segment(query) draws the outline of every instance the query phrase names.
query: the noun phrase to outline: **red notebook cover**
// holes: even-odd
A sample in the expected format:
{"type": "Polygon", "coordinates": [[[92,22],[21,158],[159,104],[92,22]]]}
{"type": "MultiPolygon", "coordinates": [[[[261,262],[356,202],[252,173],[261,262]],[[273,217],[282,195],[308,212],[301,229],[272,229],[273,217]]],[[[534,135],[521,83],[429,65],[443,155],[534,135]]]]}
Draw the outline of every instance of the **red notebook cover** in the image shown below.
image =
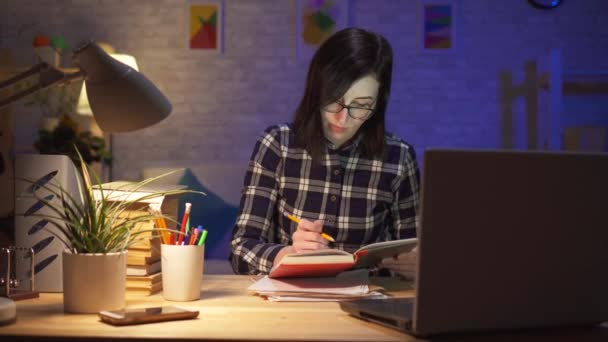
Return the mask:
{"type": "Polygon", "coordinates": [[[354,263],[350,262],[344,263],[334,263],[312,264],[280,264],[277,268],[272,270],[269,275],[270,278],[297,277],[331,277],[351,268],[354,263]]]}

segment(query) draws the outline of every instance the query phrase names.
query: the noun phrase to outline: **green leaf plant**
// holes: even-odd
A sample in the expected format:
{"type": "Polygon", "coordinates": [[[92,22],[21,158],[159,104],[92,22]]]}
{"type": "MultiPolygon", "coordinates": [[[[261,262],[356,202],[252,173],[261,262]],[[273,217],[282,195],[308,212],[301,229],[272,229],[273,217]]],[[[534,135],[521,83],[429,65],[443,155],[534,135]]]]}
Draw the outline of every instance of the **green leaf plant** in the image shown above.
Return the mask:
{"type": "Polygon", "coordinates": [[[148,214],[131,217],[121,216],[129,207],[139,202],[163,196],[168,196],[189,193],[206,194],[202,192],[183,189],[153,192],[132,200],[114,201],[107,200],[114,190],[123,190],[136,191],[155,181],[182,170],[178,169],[139,182],[129,183],[127,188],[103,189],[100,179],[95,172],[85,162],[77,149],[80,163],[79,173],[82,181],[78,181],[78,193],[76,198],[60,185],[48,183],[44,184],[32,180],[22,179],[30,184],[35,197],[51,210],[51,214],[30,214],[26,216],[41,217],[57,228],[59,232],[50,229],[46,230],[58,239],[73,253],[107,253],[122,252],[126,250],[132,245],[149,238],[151,233],[156,235],[162,230],[180,234],[179,230],[154,228],[155,229],[135,229],[137,224],[148,221],[162,218],[177,223],[174,219],[165,215],[152,211],[148,214]],[[59,198],[59,203],[55,202],[48,196],[42,197],[36,190],[43,188],[55,197],[59,198]],[[100,196],[95,197],[93,190],[97,190],[100,196]],[[96,184],[95,188],[91,180],[91,174],[96,184]]]}

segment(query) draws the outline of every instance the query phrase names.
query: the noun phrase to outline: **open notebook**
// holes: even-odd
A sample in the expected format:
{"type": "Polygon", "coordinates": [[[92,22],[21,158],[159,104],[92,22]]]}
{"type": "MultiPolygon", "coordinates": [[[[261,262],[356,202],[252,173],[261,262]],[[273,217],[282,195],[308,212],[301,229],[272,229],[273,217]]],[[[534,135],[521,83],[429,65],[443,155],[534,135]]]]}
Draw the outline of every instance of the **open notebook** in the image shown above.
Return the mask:
{"type": "Polygon", "coordinates": [[[346,270],[362,268],[369,268],[374,266],[384,258],[389,258],[402,253],[410,252],[417,244],[417,238],[411,238],[373,243],[362,247],[352,253],[336,249],[325,249],[298,253],[286,255],[278,264],[274,266],[269,275],[270,278],[307,277],[327,277],[334,276],[346,270]]]}

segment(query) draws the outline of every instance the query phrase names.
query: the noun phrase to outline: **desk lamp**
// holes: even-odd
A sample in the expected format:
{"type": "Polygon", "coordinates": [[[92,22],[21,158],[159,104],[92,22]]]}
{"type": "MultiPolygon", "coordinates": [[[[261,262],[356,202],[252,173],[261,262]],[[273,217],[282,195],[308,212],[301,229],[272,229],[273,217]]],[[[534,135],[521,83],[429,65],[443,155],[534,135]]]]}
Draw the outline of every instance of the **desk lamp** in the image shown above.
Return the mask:
{"type": "Polygon", "coordinates": [[[170,114],[172,107],[168,99],[162,94],[158,88],[143,75],[127,65],[113,58],[101,49],[96,43],[89,41],[84,44],[73,52],[73,59],[79,70],[72,73],[66,73],[43,62],[22,73],[0,83],[0,90],[28,77],[38,74],[38,83],[7,98],[0,100],[0,109],[30,94],[47,87],[68,82],[75,79],[84,78],[87,85],[87,96],[91,110],[100,128],[106,132],[127,132],[150,126],[164,119],[170,114]]]}
{"type": "MultiPolygon", "coordinates": [[[[88,81],[84,81],[79,96],[76,110],[78,114],[85,116],[92,116],[93,112],[89,103],[87,92],[87,85],[88,81]]],[[[137,63],[135,57],[127,54],[119,54],[111,53],[108,54],[113,58],[137,71],[139,71],[137,63]]],[[[107,147],[111,154],[113,154],[113,135],[108,133],[107,138],[107,147]]],[[[108,167],[108,176],[110,181],[112,181],[113,175],[111,163],[108,167]]],[[[103,49],[108,52],[109,52],[106,48],[103,49]]]]}

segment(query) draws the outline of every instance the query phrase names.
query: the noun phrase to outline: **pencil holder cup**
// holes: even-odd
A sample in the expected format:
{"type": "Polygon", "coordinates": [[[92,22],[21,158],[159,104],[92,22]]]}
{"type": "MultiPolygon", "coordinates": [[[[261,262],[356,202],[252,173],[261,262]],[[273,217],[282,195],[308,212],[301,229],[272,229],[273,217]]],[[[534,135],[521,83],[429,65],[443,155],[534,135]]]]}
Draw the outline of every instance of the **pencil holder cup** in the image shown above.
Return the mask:
{"type": "Polygon", "coordinates": [[[161,244],[161,258],[163,293],[163,299],[173,301],[191,301],[200,299],[200,295],[204,263],[204,245],[175,245],[161,244]]]}

